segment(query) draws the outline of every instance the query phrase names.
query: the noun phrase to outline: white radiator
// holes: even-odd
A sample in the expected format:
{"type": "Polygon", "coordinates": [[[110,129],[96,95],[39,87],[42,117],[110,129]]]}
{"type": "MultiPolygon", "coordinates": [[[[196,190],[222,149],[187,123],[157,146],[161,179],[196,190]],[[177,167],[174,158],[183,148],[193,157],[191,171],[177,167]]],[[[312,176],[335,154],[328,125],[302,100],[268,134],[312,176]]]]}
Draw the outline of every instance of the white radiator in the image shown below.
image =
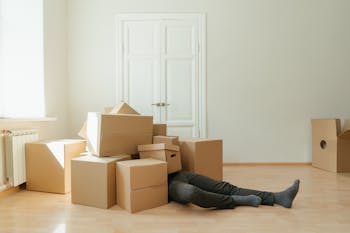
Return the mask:
{"type": "Polygon", "coordinates": [[[0,134],[0,192],[7,188],[6,175],[5,157],[5,133],[1,131],[0,134]]]}
{"type": "Polygon", "coordinates": [[[38,134],[37,130],[31,129],[26,130],[10,130],[6,132],[5,137],[6,172],[6,176],[10,186],[17,186],[21,184],[26,182],[25,156],[25,143],[36,141],[38,140],[38,134]]]}

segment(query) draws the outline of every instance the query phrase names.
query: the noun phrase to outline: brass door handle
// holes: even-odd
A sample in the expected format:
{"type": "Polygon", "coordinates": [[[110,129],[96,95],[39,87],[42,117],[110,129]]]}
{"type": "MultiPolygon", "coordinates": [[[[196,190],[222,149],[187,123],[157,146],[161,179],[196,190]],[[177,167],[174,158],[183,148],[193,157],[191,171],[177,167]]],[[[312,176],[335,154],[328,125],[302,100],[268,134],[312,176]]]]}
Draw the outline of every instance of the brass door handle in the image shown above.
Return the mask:
{"type": "Polygon", "coordinates": [[[165,107],[171,105],[163,102],[160,103],[155,103],[151,105],[155,106],[160,107],[165,107]]]}
{"type": "Polygon", "coordinates": [[[171,105],[163,102],[161,103],[160,104],[161,107],[163,107],[171,105]]]}

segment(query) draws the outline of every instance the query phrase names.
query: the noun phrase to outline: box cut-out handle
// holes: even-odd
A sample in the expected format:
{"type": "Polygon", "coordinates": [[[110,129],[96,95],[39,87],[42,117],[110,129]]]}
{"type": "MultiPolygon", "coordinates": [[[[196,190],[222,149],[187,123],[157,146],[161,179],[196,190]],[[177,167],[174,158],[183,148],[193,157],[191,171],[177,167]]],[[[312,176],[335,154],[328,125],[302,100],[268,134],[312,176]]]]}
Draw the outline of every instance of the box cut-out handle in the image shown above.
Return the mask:
{"type": "Polygon", "coordinates": [[[323,140],[320,142],[320,146],[322,149],[326,149],[327,145],[327,142],[324,140],[323,140]]]}
{"type": "Polygon", "coordinates": [[[172,158],[176,156],[176,154],[171,154],[170,157],[172,158]]]}

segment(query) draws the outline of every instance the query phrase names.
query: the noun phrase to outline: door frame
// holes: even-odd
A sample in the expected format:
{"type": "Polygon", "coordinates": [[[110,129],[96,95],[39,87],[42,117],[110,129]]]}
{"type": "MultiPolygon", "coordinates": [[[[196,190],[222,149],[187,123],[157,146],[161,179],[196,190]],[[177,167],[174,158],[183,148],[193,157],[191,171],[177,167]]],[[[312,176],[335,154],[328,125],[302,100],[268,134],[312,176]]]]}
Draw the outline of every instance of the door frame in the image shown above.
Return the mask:
{"type": "Polygon", "coordinates": [[[198,36],[198,50],[198,63],[199,67],[198,74],[198,94],[197,98],[198,106],[198,133],[199,137],[203,138],[207,137],[207,113],[206,104],[207,100],[206,98],[207,94],[206,83],[206,14],[204,13],[135,13],[122,13],[116,15],[116,92],[117,90],[116,99],[117,103],[123,100],[127,102],[127,97],[125,91],[125,81],[123,75],[123,69],[122,64],[124,49],[122,36],[123,34],[122,29],[122,25],[124,21],[139,20],[146,20],[144,19],[153,20],[163,20],[195,18],[198,20],[199,27],[198,36]]]}

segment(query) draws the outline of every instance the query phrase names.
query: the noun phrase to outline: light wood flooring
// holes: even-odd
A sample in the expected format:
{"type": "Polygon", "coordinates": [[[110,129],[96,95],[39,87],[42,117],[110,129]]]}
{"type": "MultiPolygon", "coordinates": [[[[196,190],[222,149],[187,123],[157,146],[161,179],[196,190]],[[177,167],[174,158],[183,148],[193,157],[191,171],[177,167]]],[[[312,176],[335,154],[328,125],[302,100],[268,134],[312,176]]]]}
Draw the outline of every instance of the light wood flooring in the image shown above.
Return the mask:
{"type": "Polygon", "coordinates": [[[270,233],[277,232],[305,232],[309,233],[316,232],[335,233],[350,232],[350,173],[337,174],[321,170],[305,165],[282,166],[261,165],[257,166],[224,166],[224,179],[242,187],[260,189],[271,191],[279,191],[292,184],[295,178],[300,178],[301,186],[292,209],[287,209],[279,206],[241,207],[231,210],[209,210],[173,203],[157,208],[133,214],[128,213],[116,206],[106,210],[70,204],[70,195],[62,195],[36,192],[22,191],[0,199],[0,233],[7,233],[69,233],[125,233],[143,232],[152,233],[183,233],[187,232],[210,233],[230,233],[234,232],[245,233],[266,232],[270,233]]]}

